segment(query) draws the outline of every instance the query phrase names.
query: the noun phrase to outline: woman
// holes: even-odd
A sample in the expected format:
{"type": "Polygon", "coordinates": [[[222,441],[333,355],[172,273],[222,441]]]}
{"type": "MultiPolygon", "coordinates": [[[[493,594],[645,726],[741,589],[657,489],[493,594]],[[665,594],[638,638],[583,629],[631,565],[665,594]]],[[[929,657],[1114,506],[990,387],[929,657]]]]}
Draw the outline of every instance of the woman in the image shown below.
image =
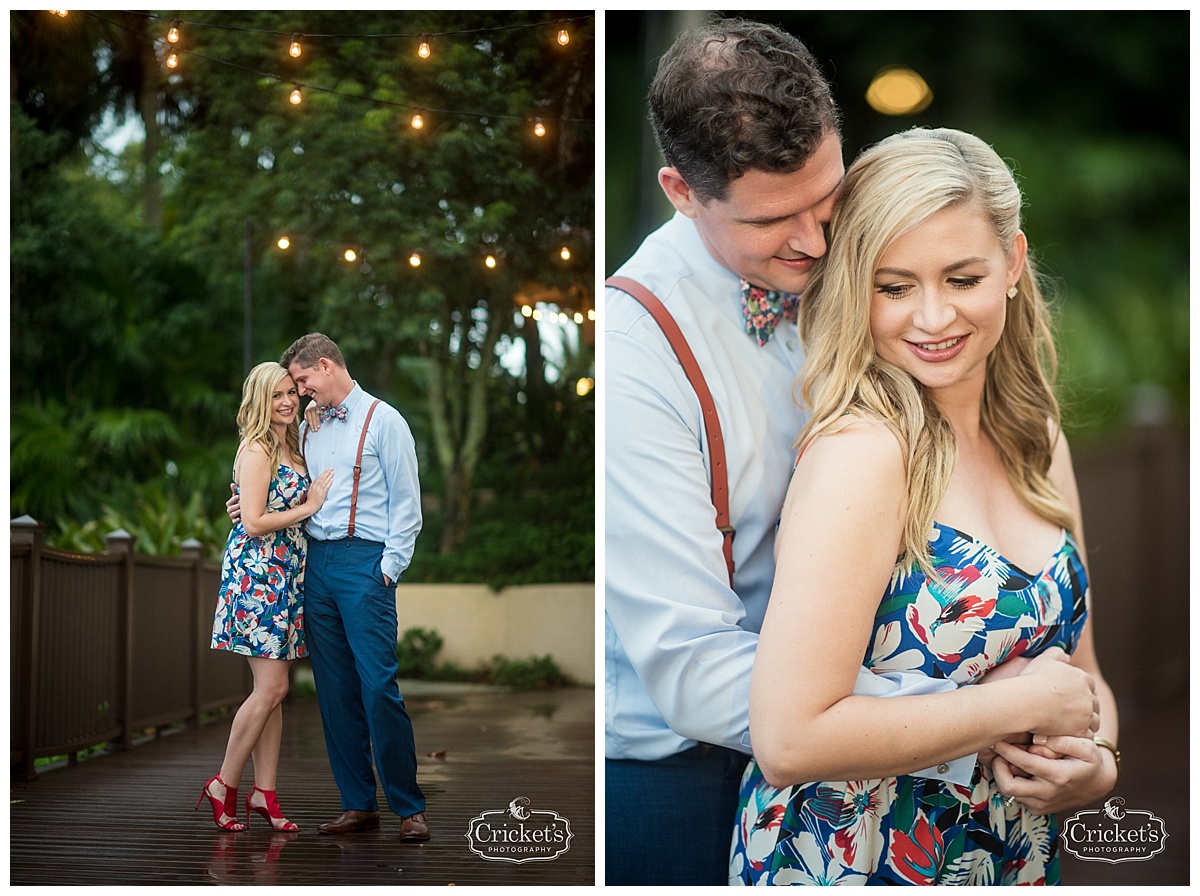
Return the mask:
{"type": "Polygon", "coordinates": [[[813,414],[796,442],[800,452],[779,525],[776,579],[756,654],[750,701],[754,757],[743,780],[730,869],[730,883],[1058,883],[1056,828],[1048,781],[1071,781],[1068,800],[1080,805],[1108,793],[1118,777],[1116,703],[1099,670],[1093,646],[1078,493],[1050,382],[1055,363],[1046,310],[1018,221],[1021,197],[1010,171],[986,143],[959,131],[918,129],[897,135],[866,151],[849,170],[832,219],[829,254],[801,303],[801,333],[808,353],[800,393],[813,414]],[[879,674],[902,669],[979,685],[933,696],[883,699],[851,695],[856,672],[863,663],[879,674]],[[1019,673],[1033,663],[1044,672],[1092,676],[1096,702],[1063,707],[1055,690],[1019,673]],[[994,747],[967,782],[951,783],[908,773],[994,747]],[[1032,746],[1004,742],[1023,733],[1032,746]]]}
{"type": "Polygon", "coordinates": [[[265,362],[252,369],[246,379],[237,420],[241,440],[235,460],[233,477],[242,512],[229,537],[222,565],[222,582],[213,626],[212,647],[248,656],[254,689],[235,715],[221,771],[206,783],[196,806],[207,796],[218,828],[234,831],[245,830],[252,810],[263,816],[275,831],[296,831],[299,827],[282,816],[276,794],[276,777],[282,729],[282,701],[289,688],[289,662],[305,656],[302,597],[306,541],[301,524],[322,506],[333,478],[329,469],[310,484],[298,439],[298,392],[286,369],[276,362],[265,362]],[[246,800],[246,825],[238,821],[238,787],[246,762],[254,756],[254,788],[246,800]]]}

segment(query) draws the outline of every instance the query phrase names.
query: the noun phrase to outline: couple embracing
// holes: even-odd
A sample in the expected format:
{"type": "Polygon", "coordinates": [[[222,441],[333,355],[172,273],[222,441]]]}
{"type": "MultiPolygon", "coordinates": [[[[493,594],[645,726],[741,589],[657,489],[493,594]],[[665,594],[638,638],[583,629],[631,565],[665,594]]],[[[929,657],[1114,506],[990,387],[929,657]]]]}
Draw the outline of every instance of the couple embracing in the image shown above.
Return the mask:
{"type": "Polygon", "coordinates": [[[337,344],[318,332],[298,339],[277,362],[259,364],[247,375],[237,421],[241,438],[233,468],[233,496],[228,505],[234,523],[225,552],[211,647],[247,656],[253,676],[253,691],[235,714],[221,770],[205,784],[196,807],[207,797],[217,826],[226,831],[244,831],[256,811],[274,831],[299,831],[299,825],[283,816],[275,790],[282,730],[282,702],[288,690],[290,662],[310,657],[330,763],[341,797],[341,816],[317,827],[321,834],[343,834],[380,828],[375,771],[392,811],[401,818],[401,841],[428,841],[424,796],[417,783],[413,728],[397,685],[395,584],[410,562],[422,521],[415,445],[407,423],[394,408],[366,393],[351,377],[337,344]],[[254,784],[243,805],[238,800],[239,780],[252,757],[254,784]],[[306,423],[300,425],[300,396],[313,398],[306,423]]]}
{"type": "Polygon", "coordinates": [[[1008,167],[982,139],[951,129],[911,129],[881,141],[844,169],[838,115],[829,87],[806,48],[791,35],[754,21],[722,20],[681,35],[660,61],[648,101],[664,164],[657,179],[676,211],[611,279],[606,296],[606,883],[1042,884],[1059,882],[1055,812],[1090,803],[1112,789],[1119,773],[1116,706],[1095,656],[1078,492],[1053,390],[1054,352],[1047,310],[1020,223],[1021,194],[1008,167]]]}

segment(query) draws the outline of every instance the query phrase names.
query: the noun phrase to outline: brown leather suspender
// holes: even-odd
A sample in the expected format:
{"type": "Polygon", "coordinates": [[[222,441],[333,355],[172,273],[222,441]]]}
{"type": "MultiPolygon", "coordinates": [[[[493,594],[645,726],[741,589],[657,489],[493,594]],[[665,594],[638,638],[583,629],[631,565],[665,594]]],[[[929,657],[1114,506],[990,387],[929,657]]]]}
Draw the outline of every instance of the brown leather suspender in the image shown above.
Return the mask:
{"type": "MultiPolygon", "coordinates": [[[[361,464],[368,427],[376,406],[382,401],[375,398],[368,411],[360,436],[355,463],[353,469],[353,482],[348,531],[348,537],[353,539],[355,531],[355,522],[357,499],[361,469],[361,464]]],[[[307,436],[309,431],[306,427],[302,444],[302,454],[306,446],[307,436]]]]}
{"type": "Polygon", "coordinates": [[[348,537],[353,539],[355,531],[355,521],[357,497],[358,492],[362,458],[368,426],[376,406],[380,403],[380,399],[376,399],[369,408],[362,430],[359,441],[353,475],[353,484],[348,531],[348,537]]]}
{"type": "Polygon", "coordinates": [[[638,282],[622,276],[612,276],[604,284],[627,293],[645,307],[662,329],[695,391],[702,410],[711,468],[711,494],[716,513],[716,526],[723,536],[723,552],[728,570],[730,584],[732,588],[735,567],[732,549],[735,530],[730,521],[728,478],[723,438],[715,405],[701,370],[679,327],[660,300],[638,282]]]}

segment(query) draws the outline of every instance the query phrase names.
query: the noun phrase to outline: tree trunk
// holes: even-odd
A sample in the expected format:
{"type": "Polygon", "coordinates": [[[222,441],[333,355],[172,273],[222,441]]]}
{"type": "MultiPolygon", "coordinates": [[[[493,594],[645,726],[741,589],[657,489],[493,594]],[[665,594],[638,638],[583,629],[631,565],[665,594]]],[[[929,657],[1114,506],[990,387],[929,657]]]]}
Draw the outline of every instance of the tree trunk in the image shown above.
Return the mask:
{"type": "Polygon", "coordinates": [[[158,91],[159,71],[152,40],[148,36],[142,45],[142,80],[139,98],[139,111],[145,130],[145,138],[143,146],[143,166],[144,170],[143,199],[144,214],[147,226],[157,235],[161,236],[163,227],[161,195],[161,180],[158,164],[160,144],[160,133],[158,123],[159,97],[158,91]]]}
{"type": "Polygon", "coordinates": [[[469,352],[467,333],[471,324],[471,314],[464,314],[462,322],[455,326],[448,308],[442,319],[445,341],[433,351],[429,394],[431,425],[437,457],[445,478],[445,524],[438,551],[443,555],[456,553],[465,540],[469,525],[474,470],[483,453],[487,427],[486,389],[490,372],[495,362],[495,345],[506,324],[502,311],[490,310],[487,328],[480,350],[480,362],[473,368],[465,362],[465,353],[469,352]],[[459,357],[453,356],[449,347],[458,344],[459,357]]]}
{"type": "Polygon", "coordinates": [[[540,456],[544,447],[546,426],[549,415],[544,360],[542,354],[538,324],[534,319],[528,318],[523,321],[522,334],[525,350],[525,412],[527,423],[526,431],[534,456],[540,456]]]}

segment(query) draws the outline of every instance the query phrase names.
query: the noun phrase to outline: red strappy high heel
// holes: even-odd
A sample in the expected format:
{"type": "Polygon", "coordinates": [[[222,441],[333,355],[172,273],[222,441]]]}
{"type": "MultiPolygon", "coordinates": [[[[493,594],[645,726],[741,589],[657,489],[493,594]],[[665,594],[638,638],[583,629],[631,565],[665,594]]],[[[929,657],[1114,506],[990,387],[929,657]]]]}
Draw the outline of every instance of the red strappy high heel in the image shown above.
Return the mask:
{"type": "Polygon", "coordinates": [[[201,795],[196,804],[197,811],[205,796],[209,799],[213,813],[215,823],[219,828],[229,831],[242,831],[246,828],[237,819],[237,788],[230,788],[217,774],[203,786],[201,795]],[[209,791],[214,782],[220,783],[225,789],[224,799],[220,800],[209,791]]]}
{"type": "Polygon", "coordinates": [[[273,830],[286,832],[299,831],[299,826],[285,818],[278,803],[276,791],[266,791],[255,785],[246,800],[246,808],[247,828],[249,824],[251,810],[263,816],[273,830]],[[258,805],[253,801],[256,793],[263,795],[263,805],[258,805]]]}

